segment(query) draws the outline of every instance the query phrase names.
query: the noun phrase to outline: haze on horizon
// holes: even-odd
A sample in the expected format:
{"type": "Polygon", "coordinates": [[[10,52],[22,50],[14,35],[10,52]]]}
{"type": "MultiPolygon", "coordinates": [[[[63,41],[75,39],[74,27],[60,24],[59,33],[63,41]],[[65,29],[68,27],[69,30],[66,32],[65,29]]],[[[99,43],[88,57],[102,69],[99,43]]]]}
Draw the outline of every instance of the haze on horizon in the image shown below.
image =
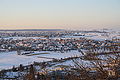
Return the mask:
{"type": "Polygon", "coordinates": [[[96,29],[107,28],[111,28],[120,29],[120,0],[0,0],[0,29],[96,29]]]}

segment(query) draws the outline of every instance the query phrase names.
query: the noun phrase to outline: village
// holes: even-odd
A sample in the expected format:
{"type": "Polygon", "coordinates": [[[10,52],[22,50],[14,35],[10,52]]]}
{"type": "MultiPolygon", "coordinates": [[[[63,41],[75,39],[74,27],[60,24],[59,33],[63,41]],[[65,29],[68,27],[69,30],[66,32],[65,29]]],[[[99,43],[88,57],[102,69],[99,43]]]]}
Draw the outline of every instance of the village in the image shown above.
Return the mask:
{"type": "MultiPolygon", "coordinates": [[[[105,39],[101,41],[102,40],[98,40],[90,39],[85,37],[85,32],[83,36],[83,33],[79,34],[75,34],[79,32],[78,31],[74,32],[76,31],[61,31],[59,32],[41,32],[39,33],[44,33],[44,35],[41,35],[37,36],[39,35],[34,36],[34,35],[36,32],[33,32],[29,33],[31,32],[24,34],[19,32],[19,35],[22,34],[20,37],[16,38],[16,36],[14,37],[9,36],[9,38],[1,38],[0,41],[0,51],[16,51],[20,50],[29,51],[58,51],[62,52],[66,51],[75,50],[83,49],[91,51],[104,51],[108,50],[109,51],[113,50],[115,51],[119,51],[119,44],[120,46],[119,42],[119,38],[112,38],[112,40],[108,39],[105,40],[105,39]],[[69,38],[67,37],[65,36],[69,36],[69,38]],[[31,36],[32,34],[33,34],[33,36],[31,36]],[[70,37],[71,36],[73,37],[70,37]]],[[[9,33],[9,35],[16,34],[16,32],[14,33],[9,33]]],[[[104,34],[106,34],[105,32],[104,34]]],[[[2,33],[1,35],[3,35],[2,33]]],[[[8,36],[8,33],[7,34],[8,36]]]]}
{"type": "Polygon", "coordinates": [[[40,32],[20,32],[4,33],[4,35],[2,31],[1,35],[0,44],[0,51],[1,59],[0,64],[1,62],[0,80],[47,80],[47,79],[51,80],[55,80],[59,79],[64,80],[70,79],[68,80],[73,80],[73,78],[76,78],[76,80],[87,80],[89,77],[89,80],[93,80],[93,75],[98,77],[95,78],[104,79],[102,78],[108,79],[112,79],[118,78],[120,77],[119,73],[119,61],[120,55],[119,57],[120,49],[120,43],[119,34],[113,36],[112,38],[108,39],[108,32],[92,31],[53,31],[47,32],[42,31],[40,32]],[[10,59],[10,62],[3,58],[5,56],[6,56],[6,58],[10,59]],[[8,61],[11,64],[3,66],[2,64],[8,64],[8,61]],[[99,37],[99,40],[97,39],[92,38],[95,37],[99,37]],[[6,36],[7,37],[2,37],[2,35],[6,36]],[[101,76],[96,76],[98,74],[101,76]],[[79,74],[79,73],[83,73],[84,74],[79,74]],[[104,35],[104,40],[103,38],[104,35]],[[69,77],[68,76],[72,75],[69,77]]]}

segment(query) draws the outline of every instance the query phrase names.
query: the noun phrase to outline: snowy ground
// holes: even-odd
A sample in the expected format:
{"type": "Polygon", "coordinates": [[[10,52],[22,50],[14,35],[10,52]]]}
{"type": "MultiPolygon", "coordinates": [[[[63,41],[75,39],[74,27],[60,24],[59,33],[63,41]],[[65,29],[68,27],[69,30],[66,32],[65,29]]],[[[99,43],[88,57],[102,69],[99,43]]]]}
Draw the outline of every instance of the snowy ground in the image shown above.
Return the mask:
{"type": "MultiPolygon", "coordinates": [[[[92,32],[94,33],[84,33],[84,36],[66,36],[63,38],[85,38],[89,39],[102,41],[107,40],[113,40],[111,39],[116,38],[120,39],[120,33],[119,32],[115,32],[103,33],[96,33],[92,32]]],[[[82,34],[83,34],[83,33],[82,32],[82,34]]]]}
{"type": "Polygon", "coordinates": [[[72,51],[63,53],[58,52],[44,51],[38,52],[38,51],[34,53],[50,53],[48,54],[43,54],[30,56],[22,55],[17,55],[17,52],[15,51],[13,52],[6,52],[0,53],[0,71],[2,69],[6,69],[11,68],[14,66],[12,65],[17,66],[20,64],[26,65],[29,64],[33,63],[34,61],[38,62],[49,61],[52,59],[41,58],[37,58],[40,57],[55,58],[57,59],[71,57],[71,56],[75,56],[79,55],[77,56],[81,55],[80,52],[76,51],[72,51]]]}

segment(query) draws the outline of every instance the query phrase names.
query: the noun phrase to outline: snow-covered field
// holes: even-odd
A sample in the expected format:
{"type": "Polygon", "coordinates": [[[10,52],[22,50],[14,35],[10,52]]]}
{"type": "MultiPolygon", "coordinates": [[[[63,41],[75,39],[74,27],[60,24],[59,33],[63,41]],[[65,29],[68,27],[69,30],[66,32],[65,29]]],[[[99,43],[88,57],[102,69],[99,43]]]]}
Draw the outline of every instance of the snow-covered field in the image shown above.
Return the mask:
{"type": "Polygon", "coordinates": [[[113,40],[111,39],[116,38],[120,39],[120,33],[119,32],[115,32],[103,33],[96,33],[92,32],[94,33],[90,32],[92,33],[84,33],[84,36],[65,36],[65,38],[82,38],[80,37],[85,38],[95,40],[103,41],[106,40],[113,40]]]}
{"type": "Polygon", "coordinates": [[[34,61],[38,62],[49,61],[52,59],[41,58],[37,58],[40,57],[55,58],[57,59],[70,57],[78,55],[79,57],[81,55],[80,52],[76,51],[72,51],[63,53],[57,52],[46,51],[42,51],[38,52],[38,51],[34,53],[50,53],[48,54],[43,54],[30,56],[22,55],[17,55],[17,52],[15,51],[11,52],[6,52],[0,53],[0,71],[1,69],[5,69],[12,68],[14,64],[14,66],[19,66],[19,64],[21,64],[25,65],[33,63],[34,61]]]}

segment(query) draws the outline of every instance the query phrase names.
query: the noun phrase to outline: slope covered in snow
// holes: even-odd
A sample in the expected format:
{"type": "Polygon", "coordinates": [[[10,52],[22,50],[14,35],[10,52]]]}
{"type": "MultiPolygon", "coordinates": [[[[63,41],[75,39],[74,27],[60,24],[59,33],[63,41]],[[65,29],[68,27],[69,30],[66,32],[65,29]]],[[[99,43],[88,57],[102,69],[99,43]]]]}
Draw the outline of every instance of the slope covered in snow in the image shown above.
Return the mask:
{"type": "Polygon", "coordinates": [[[44,51],[39,51],[41,52],[37,51],[33,53],[50,53],[48,54],[43,54],[30,56],[22,55],[17,55],[17,52],[16,51],[10,52],[4,52],[0,53],[0,71],[1,69],[5,69],[12,68],[14,66],[19,66],[20,64],[27,65],[33,63],[34,61],[39,62],[48,61],[52,60],[49,58],[62,59],[60,58],[65,58],[75,56],[79,55],[78,56],[82,55],[79,53],[81,52],[75,51],[73,49],[73,51],[62,53],[58,52],[44,51]],[[41,57],[47,57],[45,58],[39,58],[41,57]],[[47,58],[49,59],[46,59],[47,58]]]}

